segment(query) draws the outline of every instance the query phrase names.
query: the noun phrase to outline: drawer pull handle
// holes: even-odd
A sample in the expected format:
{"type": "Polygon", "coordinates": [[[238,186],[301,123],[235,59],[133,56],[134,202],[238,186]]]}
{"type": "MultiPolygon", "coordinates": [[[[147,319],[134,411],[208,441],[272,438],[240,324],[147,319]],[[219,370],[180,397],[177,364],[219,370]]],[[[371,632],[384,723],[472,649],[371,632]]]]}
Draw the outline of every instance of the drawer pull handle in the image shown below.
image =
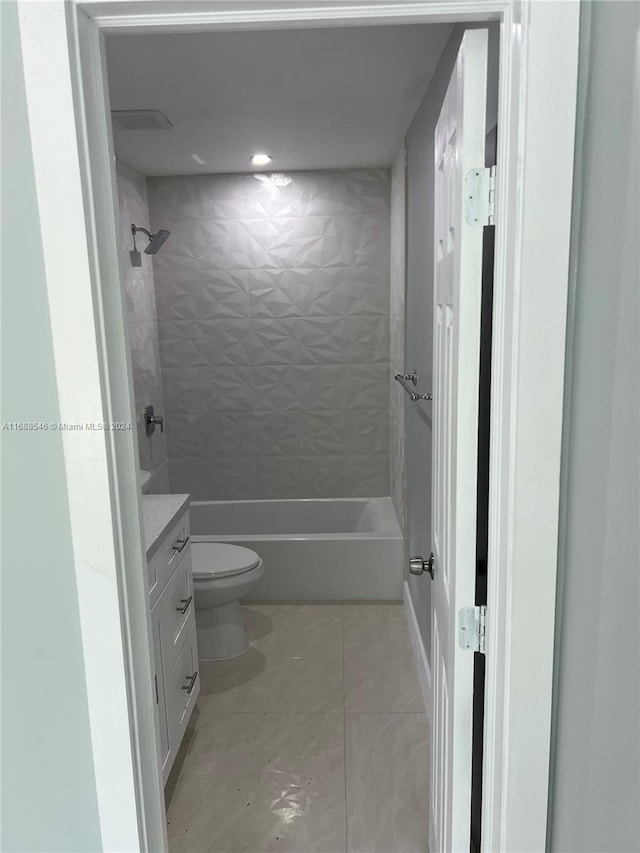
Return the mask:
{"type": "Polygon", "coordinates": [[[172,545],[173,550],[178,553],[182,552],[182,551],[186,546],[189,541],[190,537],[186,535],[186,537],[182,539],[178,539],[175,544],[172,545]]]}
{"type": "Polygon", "coordinates": [[[188,684],[182,686],[182,690],[185,690],[190,695],[193,690],[195,684],[198,676],[198,672],[196,670],[192,675],[187,677],[188,684]]]}
{"type": "Polygon", "coordinates": [[[180,614],[185,614],[189,608],[190,604],[193,599],[193,595],[191,595],[185,599],[183,598],[179,601],[184,605],[181,607],[175,607],[176,611],[182,613],[180,614]]]}

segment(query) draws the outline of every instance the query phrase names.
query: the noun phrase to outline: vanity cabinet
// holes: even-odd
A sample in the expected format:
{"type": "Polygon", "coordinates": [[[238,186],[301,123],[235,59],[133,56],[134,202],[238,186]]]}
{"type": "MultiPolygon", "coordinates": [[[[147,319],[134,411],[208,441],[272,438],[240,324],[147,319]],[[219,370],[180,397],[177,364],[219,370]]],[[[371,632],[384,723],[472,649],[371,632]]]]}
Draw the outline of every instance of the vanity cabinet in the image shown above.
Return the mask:
{"type": "Polygon", "coordinates": [[[191,560],[189,516],[187,510],[162,534],[160,543],[147,563],[153,639],[155,695],[160,734],[160,751],[159,760],[165,784],[177,754],[200,689],[191,560]]]}

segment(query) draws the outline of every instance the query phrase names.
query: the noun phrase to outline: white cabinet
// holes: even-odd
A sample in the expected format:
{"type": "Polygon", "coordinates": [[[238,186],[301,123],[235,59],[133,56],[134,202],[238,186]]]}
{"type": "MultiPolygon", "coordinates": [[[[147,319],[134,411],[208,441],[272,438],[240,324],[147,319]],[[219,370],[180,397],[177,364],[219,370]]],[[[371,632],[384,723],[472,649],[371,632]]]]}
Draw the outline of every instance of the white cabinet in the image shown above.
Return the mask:
{"type": "Polygon", "coordinates": [[[174,664],[165,680],[166,702],[170,728],[175,734],[179,746],[185,731],[199,691],[198,674],[198,663],[195,622],[192,622],[189,632],[174,664]]]}
{"type": "Polygon", "coordinates": [[[163,536],[160,546],[148,562],[149,594],[153,634],[153,647],[155,667],[154,679],[160,735],[160,763],[165,783],[175,759],[200,690],[190,547],[189,542],[189,519],[187,511],[163,536]]]}
{"type": "Polygon", "coordinates": [[[191,552],[187,550],[157,601],[153,609],[158,611],[158,616],[161,626],[161,636],[163,655],[170,659],[175,660],[194,620],[194,611],[193,588],[191,568],[191,552]]]}
{"type": "Polygon", "coordinates": [[[189,551],[190,524],[188,510],[162,534],[162,541],[147,564],[148,580],[148,586],[151,606],[153,606],[178,565],[189,551]]]}
{"type": "Polygon", "coordinates": [[[169,744],[169,734],[165,694],[164,682],[161,665],[162,656],[161,651],[161,623],[154,618],[152,622],[153,638],[153,649],[154,661],[161,663],[156,663],[156,670],[154,673],[154,678],[155,694],[160,734],[159,747],[159,761],[160,767],[164,768],[166,762],[168,758],[170,749],[169,744]]]}

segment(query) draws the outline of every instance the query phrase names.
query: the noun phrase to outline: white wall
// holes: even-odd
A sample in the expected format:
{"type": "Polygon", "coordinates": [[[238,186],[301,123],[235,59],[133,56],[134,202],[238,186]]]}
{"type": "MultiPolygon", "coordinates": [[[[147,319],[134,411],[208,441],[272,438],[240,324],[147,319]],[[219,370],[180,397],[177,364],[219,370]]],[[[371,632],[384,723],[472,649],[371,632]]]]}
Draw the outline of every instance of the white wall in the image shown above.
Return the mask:
{"type": "Polygon", "coordinates": [[[638,397],[640,393],[638,211],[640,136],[638,129],[640,97],[640,5],[626,2],[596,2],[582,6],[580,72],[580,105],[574,202],[574,237],[572,253],[570,344],[568,355],[562,494],[563,535],[560,552],[560,574],[555,683],[555,750],[552,767],[548,850],[571,852],[640,851],[640,548],[639,544],[640,432],[638,397]]]}
{"type": "MultiPolygon", "coordinates": [[[[0,848],[6,851],[93,851],[102,849],[97,803],[76,584],[61,433],[53,431],[2,431],[2,775],[1,792],[2,822],[0,848]]],[[[2,148],[2,421],[60,421],[45,279],[15,1],[0,3],[2,22],[2,148]]]]}

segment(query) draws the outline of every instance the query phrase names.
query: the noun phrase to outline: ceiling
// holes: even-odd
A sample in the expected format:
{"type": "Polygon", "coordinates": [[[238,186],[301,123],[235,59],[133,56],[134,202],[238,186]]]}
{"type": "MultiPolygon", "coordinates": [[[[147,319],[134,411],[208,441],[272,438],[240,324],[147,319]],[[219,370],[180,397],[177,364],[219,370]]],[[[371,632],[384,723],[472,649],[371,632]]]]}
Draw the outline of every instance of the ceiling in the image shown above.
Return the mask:
{"type": "Polygon", "coordinates": [[[162,111],[174,125],[170,130],[114,130],[116,156],[132,168],[148,176],[251,171],[250,154],[263,151],[274,157],[268,168],[276,171],[381,166],[391,164],[432,76],[451,29],[451,25],[400,25],[384,26],[176,34],[111,35],[105,40],[112,110],[154,109],[162,111]]]}

